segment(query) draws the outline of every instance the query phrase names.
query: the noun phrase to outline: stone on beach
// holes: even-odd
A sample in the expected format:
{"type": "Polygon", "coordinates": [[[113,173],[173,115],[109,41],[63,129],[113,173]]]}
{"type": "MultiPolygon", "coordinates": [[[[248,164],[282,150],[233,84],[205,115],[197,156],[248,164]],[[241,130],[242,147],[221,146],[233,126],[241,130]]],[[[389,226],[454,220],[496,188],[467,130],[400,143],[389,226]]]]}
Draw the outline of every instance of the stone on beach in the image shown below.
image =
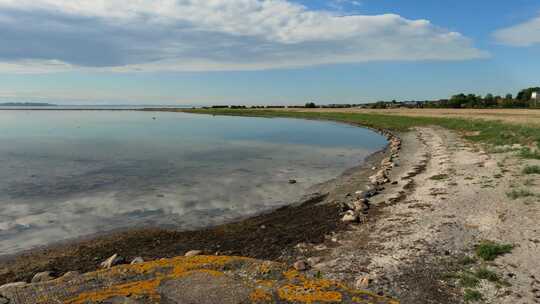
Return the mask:
{"type": "Polygon", "coordinates": [[[100,264],[101,268],[103,268],[107,269],[122,263],[123,262],[123,258],[119,256],[117,255],[119,254],[114,254],[114,255],[110,257],[106,260],[104,261],[100,264]]]}
{"type": "Polygon", "coordinates": [[[42,272],[35,274],[31,281],[33,283],[44,282],[49,281],[55,279],[52,275],[52,272],[48,271],[44,271],[46,272],[42,272]]]}
{"type": "Polygon", "coordinates": [[[293,265],[294,269],[296,269],[298,271],[303,271],[307,270],[307,265],[304,261],[300,260],[298,261],[296,261],[293,265]]]}
{"type": "Polygon", "coordinates": [[[357,214],[354,211],[350,210],[346,212],[342,218],[342,221],[346,223],[348,223],[357,222],[359,218],[357,214]]]}
{"type": "Polygon", "coordinates": [[[130,264],[132,265],[137,264],[144,263],[144,259],[141,257],[135,257],[131,262],[130,264]]]}
{"type": "Polygon", "coordinates": [[[190,251],[189,251],[185,253],[185,257],[192,257],[200,255],[204,252],[200,250],[192,250],[190,251]]]}

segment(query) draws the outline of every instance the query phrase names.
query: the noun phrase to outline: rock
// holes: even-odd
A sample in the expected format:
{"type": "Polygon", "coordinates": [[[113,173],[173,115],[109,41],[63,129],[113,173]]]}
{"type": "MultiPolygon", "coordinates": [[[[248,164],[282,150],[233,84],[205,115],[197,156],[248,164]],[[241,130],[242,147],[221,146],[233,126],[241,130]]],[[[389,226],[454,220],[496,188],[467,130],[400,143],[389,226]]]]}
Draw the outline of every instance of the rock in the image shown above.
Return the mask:
{"type": "Polygon", "coordinates": [[[318,244],[320,245],[316,245],[314,248],[315,250],[320,251],[328,249],[328,247],[324,244],[318,244]]]}
{"type": "Polygon", "coordinates": [[[132,265],[144,263],[144,259],[141,257],[135,257],[131,262],[130,264],[132,265]]]}
{"type": "Polygon", "coordinates": [[[368,279],[370,278],[366,276],[364,277],[362,277],[358,278],[355,284],[355,287],[358,289],[365,289],[369,288],[370,282],[372,280],[368,279]]]}
{"type": "Polygon", "coordinates": [[[10,302],[10,300],[5,298],[1,296],[0,297],[0,304],[9,304],[10,302]]]}
{"type": "Polygon", "coordinates": [[[259,228],[263,230],[267,228],[266,227],[265,225],[261,225],[259,228]]]}
{"type": "Polygon", "coordinates": [[[307,259],[308,264],[312,266],[317,264],[321,262],[322,260],[322,258],[320,257],[311,257],[307,259]]]}
{"type": "Polygon", "coordinates": [[[365,191],[356,191],[355,193],[357,197],[362,198],[364,198],[366,194],[365,191]]]}
{"type": "Polygon", "coordinates": [[[4,290],[5,289],[16,288],[23,287],[27,285],[29,285],[25,282],[13,282],[15,283],[10,283],[0,286],[0,291],[4,290]]]}
{"type": "Polygon", "coordinates": [[[225,276],[216,276],[206,273],[194,273],[184,277],[163,282],[158,289],[162,303],[174,304],[187,303],[214,304],[223,304],[250,303],[250,296],[252,289],[238,280],[234,280],[225,276]]]}
{"type": "Polygon", "coordinates": [[[192,257],[200,255],[204,252],[200,250],[192,250],[190,251],[189,251],[185,253],[185,257],[192,257]]]}
{"type": "Polygon", "coordinates": [[[341,220],[346,223],[358,222],[358,216],[355,212],[350,210],[351,211],[347,211],[344,216],[343,216],[341,220]]]}
{"type": "Polygon", "coordinates": [[[305,262],[301,260],[297,261],[293,264],[294,269],[296,269],[298,271],[303,271],[307,270],[307,266],[305,262]]]}
{"type": "Polygon", "coordinates": [[[101,268],[109,269],[110,268],[117,265],[122,263],[123,262],[123,258],[119,256],[117,255],[119,254],[114,254],[114,255],[108,258],[108,259],[104,261],[100,264],[101,268]]]}
{"type": "Polygon", "coordinates": [[[295,184],[298,182],[294,179],[290,179],[289,182],[289,184],[295,184]]]}
{"type": "Polygon", "coordinates": [[[81,274],[77,271],[68,271],[70,272],[66,272],[62,277],[62,278],[67,280],[75,278],[80,276],[81,274]]]}
{"type": "Polygon", "coordinates": [[[42,272],[35,274],[31,281],[32,283],[36,283],[49,281],[54,279],[53,275],[52,277],[52,272],[48,271],[44,271],[46,272],[42,272]]]}

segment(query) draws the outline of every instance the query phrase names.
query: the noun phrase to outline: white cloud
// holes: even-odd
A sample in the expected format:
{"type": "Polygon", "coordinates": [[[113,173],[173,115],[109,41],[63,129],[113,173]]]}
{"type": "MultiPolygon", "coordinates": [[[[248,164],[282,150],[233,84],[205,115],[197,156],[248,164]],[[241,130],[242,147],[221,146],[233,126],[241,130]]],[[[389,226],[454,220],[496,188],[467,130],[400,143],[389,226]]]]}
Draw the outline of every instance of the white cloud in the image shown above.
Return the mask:
{"type": "Polygon", "coordinates": [[[495,32],[494,35],[495,39],[500,43],[512,46],[521,47],[531,46],[540,43],[540,16],[537,17],[522,23],[506,28],[501,29],[495,32]]]}
{"type": "Polygon", "coordinates": [[[370,16],[364,15],[341,16],[331,12],[309,10],[303,6],[283,0],[148,0],[0,0],[0,70],[5,71],[54,71],[74,68],[123,71],[174,70],[179,71],[238,70],[253,70],[296,67],[324,64],[389,60],[461,60],[485,57],[485,53],[473,47],[470,40],[458,33],[448,31],[433,25],[428,20],[411,20],[392,14],[370,16]]]}

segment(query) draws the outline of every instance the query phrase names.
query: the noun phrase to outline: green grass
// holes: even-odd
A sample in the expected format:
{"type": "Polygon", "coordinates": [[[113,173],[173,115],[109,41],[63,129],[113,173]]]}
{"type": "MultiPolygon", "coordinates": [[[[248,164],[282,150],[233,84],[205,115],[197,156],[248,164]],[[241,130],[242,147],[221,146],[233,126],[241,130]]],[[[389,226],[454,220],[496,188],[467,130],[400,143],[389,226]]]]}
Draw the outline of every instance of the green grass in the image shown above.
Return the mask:
{"type": "Polygon", "coordinates": [[[468,256],[464,256],[458,260],[458,263],[461,265],[465,265],[463,266],[474,264],[476,263],[476,259],[473,257],[468,256]]]}
{"type": "Polygon", "coordinates": [[[475,274],[477,278],[486,280],[492,282],[499,282],[500,280],[499,276],[495,272],[488,269],[484,267],[477,269],[475,273],[475,274]]]}
{"type": "Polygon", "coordinates": [[[437,175],[430,177],[431,180],[445,180],[449,178],[450,177],[446,174],[441,174],[437,175]]]}
{"type": "Polygon", "coordinates": [[[507,244],[499,244],[490,241],[486,241],[481,243],[476,247],[475,252],[477,256],[481,258],[485,261],[491,261],[495,260],[498,256],[506,254],[511,252],[513,248],[513,245],[507,244]]]}
{"type": "Polygon", "coordinates": [[[459,276],[459,282],[462,287],[469,288],[473,288],[477,287],[480,283],[480,281],[477,277],[472,274],[468,273],[461,273],[459,276]]]}
{"type": "MultiPolygon", "coordinates": [[[[540,146],[540,128],[533,126],[519,125],[509,124],[498,121],[492,121],[477,119],[449,118],[433,117],[411,117],[392,115],[360,113],[318,112],[299,112],[276,110],[226,109],[187,109],[181,111],[190,113],[220,115],[263,117],[272,117],[295,118],[323,120],[329,120],[357,124],[378,129],[384,129],[396,131],[407,131],[414,127],[427,126],[434,125],[461,132],[466,132],[465,137],[472,141],[479,142],[496,146],[519,144],[527,146],[533,144],[540,146]]],[[[540,153],[532,151],[528,149],[524,149],[520,152],[522,157],[531,158],[540,158],[540,153]]]]}
{"type": "Polygon", "coordinates": [[[464,300],[467,302],[477,302],[482,300],[483,299],[483,295],[478,291],[470,289],[465,289],[464,294],[464,300]]]}
{"type": "Polygon", "coordinates": [[[514,200],[517,199],[525,197],[531,197],[536,196],[536,194],[528,190],[524,189],[515,189],[511,191],[506,193],[506,194],[509,198],[514,200]]]}
{"type": "Polygon", "coordinates": [[[531,149],[525,148],[520,151],[520,155],[522,158],[531,159],[536,159],[540,160],[540,152],[536,151],[532,151],[531,149]]]}
{"type": "Polygon", "coordinates": [[[536,165],[532,165],[534,166],[527,166],[523,169],[523,173],[526,174],[540,174],[540,166],[536,165]]]}

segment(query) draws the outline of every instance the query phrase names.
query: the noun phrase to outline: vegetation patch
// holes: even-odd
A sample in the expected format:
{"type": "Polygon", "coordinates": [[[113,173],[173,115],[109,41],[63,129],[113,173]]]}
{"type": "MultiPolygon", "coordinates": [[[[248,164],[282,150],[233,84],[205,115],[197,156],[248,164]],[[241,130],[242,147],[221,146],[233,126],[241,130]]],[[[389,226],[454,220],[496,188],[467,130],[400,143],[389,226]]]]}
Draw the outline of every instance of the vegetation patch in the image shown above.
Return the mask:
{"type": "Polygon", "coordinates": [[[536,165],[532,165],[534,166],[528,166],[524,168],[523,173],[526,174],[540,174],[540,166],[536,165]]]}
{"type": "Polygon", "coordinates": [[[513,245],[509,244],[500,244],[493,242],[489,241],[485,241],[478,245],[475,250],[477,256],[481,258],[485,261],[493,261],[499,256],[510,253],[513,249],[513,245]]]}
{"type": "Polygon", "coordinates": [[[515,189],[511,191],[506,193],[508,197],[514,200],[520,198],[526,197],[530,197],[535,196],[535,193],[525,189],[515,189]]]}
{"type": "Polygon", "coordinates": [[[464,300],[467,302],[477,302],[482,300],[483,299],[483,295],[478,291],[470,289],[465,289],[464,296],[464,300]]]}
{"type": "Polygon", "coordinates": [[[532,149],[525,148],[520,151],[520,157],[528,159],[535,159],[540,160],[540,152],[532,150],[532,149]]]}
{"type": "Polygon", "coordinates": [[[500,280],[499,276],[495,272],[490,270],[485,267],[483,267],[476,270],[475,274],[477,278],[485,280],[492,282],[499,282],[500,280]]]}
{"type": "Polygon", "coordinates": [[[449,178],[450,177],[446,174],[440,174],[430,177],[431,180],[445,180],[449,178]]]}
{"type": "Polygon", "coordinates": [[[466,272],[459,274],[459,282],[462,287],[469,288],[473,288],[477,287],[480,283],[480,281],[477,277],[470,273],[466,272]]]}

